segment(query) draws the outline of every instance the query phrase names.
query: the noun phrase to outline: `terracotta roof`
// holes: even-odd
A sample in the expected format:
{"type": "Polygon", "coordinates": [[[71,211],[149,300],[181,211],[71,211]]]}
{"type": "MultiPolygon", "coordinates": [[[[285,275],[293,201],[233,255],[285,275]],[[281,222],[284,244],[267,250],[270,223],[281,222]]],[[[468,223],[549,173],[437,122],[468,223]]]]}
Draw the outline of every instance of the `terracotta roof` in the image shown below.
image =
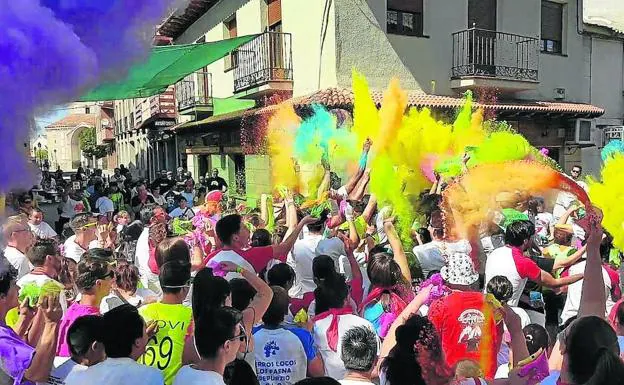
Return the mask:
{"type": "MultiPolygon", "coordinates": [[[[604,113],[604,109],[589,104],[522,100],[514,100],[512,101],[500,101],[494,104],[474,103],[478,107],[503,111],[557,113],[584,114],[598,117],[604,113]]],[[[338,88],[327,88],[306,96],[297,97],[285,102],[293,104],[296,109],[314,104],[322,104],[329,108],[351,108],[353,103],[353,94],[350,89],[338,88]]],[[[413,107],[426,107],[442,109],[451,109],[461,107],[464,102],[463,98],[457,97],[426,94],[420,91],[410,91],[408,95],[408,106],[413,107]]],[[[383,99],[383,91],[370,91],[376,104],[380,106],[383,99]]],[[[275,110],[278,106],[269,106],[260,109],[255,113],[266,113],[275,110]]]]}
{"type": "Polygon", "coordinates": [[[71,114],[45,127],[48,128],[71,127],[75,127],[81,124],[85,124],[91,126],[95,126],[96,122],[96,114],[71,114]]]}

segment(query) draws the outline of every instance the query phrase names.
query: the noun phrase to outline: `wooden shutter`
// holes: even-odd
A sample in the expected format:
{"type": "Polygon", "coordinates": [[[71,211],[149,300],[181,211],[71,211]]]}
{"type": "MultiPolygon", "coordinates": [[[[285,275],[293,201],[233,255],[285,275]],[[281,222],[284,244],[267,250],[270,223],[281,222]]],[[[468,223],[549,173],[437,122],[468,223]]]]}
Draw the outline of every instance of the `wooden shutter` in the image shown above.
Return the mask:
{"type": "Polygon", "coordinates": [[[282,18],[281,5],[281,0],[268,0],[268,25],[271,26],[280,22],[281,22],[282,18]]]}
{"type": "Polygon", "coordinates": [[[562,41],[563,13],[563,5],[561,4],[549,1],[542,1],[541,38],[543,39],[557,41],[562,41]]]}
{"type": "Polygon", "coordinates": [[[387,4],[387,8],[391,10],[402,11],[406,12],[419,13],[423,13],[423,0],[388,0],[387,4]]]}

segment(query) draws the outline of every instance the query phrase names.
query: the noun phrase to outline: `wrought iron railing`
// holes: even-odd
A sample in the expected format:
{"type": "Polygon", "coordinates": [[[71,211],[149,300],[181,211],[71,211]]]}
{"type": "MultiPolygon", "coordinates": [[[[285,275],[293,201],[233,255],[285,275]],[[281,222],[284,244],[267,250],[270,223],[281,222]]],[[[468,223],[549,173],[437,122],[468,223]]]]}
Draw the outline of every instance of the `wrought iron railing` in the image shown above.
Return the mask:
{"type": "Polygon", "coordinates": [[[212,78],[211,73],[200,71],[187,75],[184,79],[177,83],[175,87],[176,93],[176,99],[178,103],[178,111],[184,110],[195,107],[208,107],[213,105],[212,90],[212,78]]]}
{"type": "Polygon", "coordinates": [[[265,32],[253,40],[243,45],[235,52],[237,65],[234,69],[234,91],[235,93],[273,81],[293,81],[291,35],[287,33],[269,32],[265,32]]]}
{"type": "Polygon", "coordinates": [[[453,49],[452,78],[460,78],[470,76],[476,76],[493,77],[513,80],[538,81],[539,53],[539,39],[536,38],[475,28],[452,33],[453,49]]]}

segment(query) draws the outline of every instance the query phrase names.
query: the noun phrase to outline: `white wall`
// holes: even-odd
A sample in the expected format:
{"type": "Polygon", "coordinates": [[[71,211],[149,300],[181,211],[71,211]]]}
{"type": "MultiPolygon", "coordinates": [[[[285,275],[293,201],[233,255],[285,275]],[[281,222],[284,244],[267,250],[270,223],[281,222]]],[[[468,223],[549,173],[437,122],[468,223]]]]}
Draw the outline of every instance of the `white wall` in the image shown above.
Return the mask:
{"type": "Polygon", "coordinates": [[[293,95],[297,96],[311,93],[320,88],[332,87],[337,85],[336,72],[336,45],[335,8],[333,0],[326,18],[327,22],[322,56],[321,51],[321,34],[323,23],[324,0],[312,1],[290,0],[282,0],[282,24],[283,32],[292,34],[293,77],[294,81],[293,88],[293,95]]]}

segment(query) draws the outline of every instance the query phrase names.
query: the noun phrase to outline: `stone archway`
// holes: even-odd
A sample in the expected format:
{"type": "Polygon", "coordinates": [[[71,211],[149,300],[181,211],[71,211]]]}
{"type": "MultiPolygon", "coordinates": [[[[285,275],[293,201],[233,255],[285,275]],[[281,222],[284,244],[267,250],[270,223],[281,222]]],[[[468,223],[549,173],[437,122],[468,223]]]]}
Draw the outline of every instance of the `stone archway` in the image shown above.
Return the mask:
{"type": "Polygon", "coordinates": [[[70,148],[70,160],[72,169],[76,169],[82,165],[82,153],[80,149],[80,142],[79,137],[82,132],[86,129],[91,127],[85,124],[86,125],[80,125],[73,129],[71,133],[70,148]]]}

